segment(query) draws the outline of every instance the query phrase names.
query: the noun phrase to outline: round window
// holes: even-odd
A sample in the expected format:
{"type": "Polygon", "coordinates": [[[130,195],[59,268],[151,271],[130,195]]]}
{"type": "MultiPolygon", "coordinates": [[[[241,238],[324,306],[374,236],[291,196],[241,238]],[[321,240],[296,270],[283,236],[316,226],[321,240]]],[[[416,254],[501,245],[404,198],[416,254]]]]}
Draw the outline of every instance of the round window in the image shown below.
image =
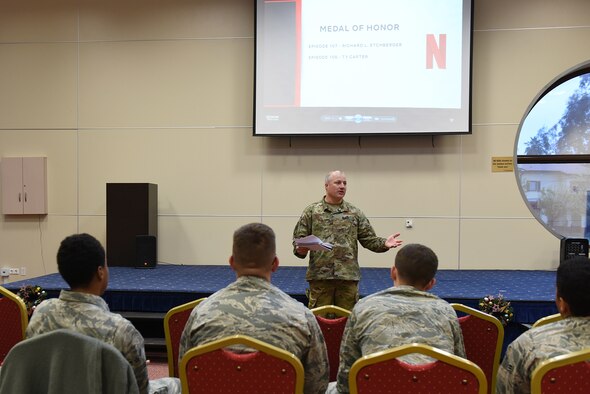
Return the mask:
{"type": "Polygon", "coordinates": [[[515,173],[521,194],[531,212],[550,232],[561,238],[590,238],[590,60],[569,70],[556,78],[539,93],[527,110],[520,124],[516,138],[514,152],[516,166],[515,173]]]}

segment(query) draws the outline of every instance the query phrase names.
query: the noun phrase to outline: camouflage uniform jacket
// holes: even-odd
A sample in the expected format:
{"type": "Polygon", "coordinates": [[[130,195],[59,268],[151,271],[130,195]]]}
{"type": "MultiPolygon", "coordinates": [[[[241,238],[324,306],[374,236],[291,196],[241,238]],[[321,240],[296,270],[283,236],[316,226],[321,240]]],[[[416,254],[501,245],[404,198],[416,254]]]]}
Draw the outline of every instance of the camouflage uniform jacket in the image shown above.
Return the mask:
{"type": "Polygon", "coordinates": [[[215,293],[202,302],[192,311],[181,337],[179,353],[180,358],[192,347],[204,344],[224,337],[238,334],[247,335],[290,352],[300,359],[305,370],[305,393],[315,394],[325,392],[329,378],[328,362],[326,346],[320,329],[314,316],[309,309],[264,279],[252,276],[242,276],[233,283],[215,293]]]}
{"type": "MultiPolygon", "coordinates": [[[[310,258],[306,276],[306,280],[349,280],[356,281],[360,280],[360,270],[358,260],[358,247],[357,240],[364,247],[374,252],[385,252],[390,249],[385,245],[386,239],[376,236],[375,232],[369,221],[360,209],[345,201],[338,205],[327,204],[324,199],[306,207],[294,229],[293,238],[296,239],[313,234],[324,241],[332,244],[334,248],[330,251],[310,251],[310,258]]],[[[301,259],[305,256],[298,255],[294,248],[294,254],[301,259]]]]}
{"type": "Polygon", "coordinates": [[[532,372],[541,362],[549,358],[584,349],[590,347],[590,317],[570,317],[559,321],[531,329],[521,335],[509,345],[497,375],[497,393],[530,393],[530,387],[532,372]]]}
{"type": "MultiPolygon", "coordinates": [[[[426,344],[465,358],[465,352],[462,334],[455,310],[445,301],[430,293],[418,290],[410,286],[395,286],[381,291],[362,299],[355,305],[345,328],[340,353],[340,361],[337,379],[337,388],[339,393],[349,393],[348,377],[350,368],[355,361],[363,356],[414,342],[426,344]]],[[[421,355],[408,355],[401,358],[406,362],[416,364],[432,362],[431,358],[421,355]]]]}
{"type": "Polygon", "coordinates": [[[25,334],[28,338],[62,328],[69,329],[98,339],[112,345],[120,351],[132,367],[141,393],[147,393],[149,386],[143,337],[128,320],[117,314],[110,312],[107,304],[102,298],[94,295],[77,292],[62,290],[58,298],[49,299],[42,302],[34,311],[25,334]]]}

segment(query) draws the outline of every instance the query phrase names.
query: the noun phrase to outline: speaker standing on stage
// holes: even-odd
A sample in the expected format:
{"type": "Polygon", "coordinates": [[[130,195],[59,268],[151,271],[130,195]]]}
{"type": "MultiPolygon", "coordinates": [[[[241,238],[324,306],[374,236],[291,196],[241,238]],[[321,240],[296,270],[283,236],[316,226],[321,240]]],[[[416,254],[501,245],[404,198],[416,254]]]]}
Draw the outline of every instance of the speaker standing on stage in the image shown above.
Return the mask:
{"type": "Polygon", "coordinates": [[[392,234],[387,238],[378,237],[370,223],[362,211],[344,200],[347,188],[346,175],[341,171],[336,170],[328,173],[325,179],[325,195],[321,200],[306,207],[294,229],[293,236],[294,240],[313,234],[325,242],[332,244],[332,250],[310,250],[305,247],[297,247],[294,242],[294,256],[304,259],[310,251],[309,265],[306,276],[309,286],[308,292],[309,308],[314,308],[325,305],[334,305],[351,310],[358,299],[358,283],[360,279],[360,269],[358,261],[358,246],[357,241],[364,247],[374,252],[385,252],[400,245],[402,241],[397,239],[399,233],[392,234]]]}

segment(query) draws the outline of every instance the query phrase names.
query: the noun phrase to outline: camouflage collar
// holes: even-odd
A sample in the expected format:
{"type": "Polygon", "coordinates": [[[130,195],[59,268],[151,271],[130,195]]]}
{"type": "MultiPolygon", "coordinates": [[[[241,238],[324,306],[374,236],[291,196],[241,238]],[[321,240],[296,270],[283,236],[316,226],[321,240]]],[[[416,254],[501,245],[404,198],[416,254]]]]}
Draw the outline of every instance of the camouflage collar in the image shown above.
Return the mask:
{"type": "Polygon", "coordinates": [[[426,291],[420,290],[412,286],[408,285],[397,285],[383,291],[392,294],[410,296],[422,296],[430,298],[440,298],[432,293],[426,291]]]}
{"type": "Polygon", "coordinates": [[[110,311],[108,305],[104,300],[104,299],[98,296],[90,294],[73,291],[67,290],[61,290],[59,297],[60,300],[66,302],[71,302],[86,303],[94,305],[106,311],[110,311]]]}
{"type": "Polygon", "coordinates": [[[237,278],[236,282],[245,283],[249,283],[261,285],[266,286],[270,285],[270,282],[269,282],[265,279],[261,277],[249,275],[244,275],[237,278]]]}
{"type": "Polygon", "coordinates": [[[339,204],[338,205],[332,204],[327,203],[325,200],[325,196],[324,196],[321,201],[322,206],[324,211],[333,213],[346,212],[350,211],[350,204],[349,204],[344,200],[339,204]]]}

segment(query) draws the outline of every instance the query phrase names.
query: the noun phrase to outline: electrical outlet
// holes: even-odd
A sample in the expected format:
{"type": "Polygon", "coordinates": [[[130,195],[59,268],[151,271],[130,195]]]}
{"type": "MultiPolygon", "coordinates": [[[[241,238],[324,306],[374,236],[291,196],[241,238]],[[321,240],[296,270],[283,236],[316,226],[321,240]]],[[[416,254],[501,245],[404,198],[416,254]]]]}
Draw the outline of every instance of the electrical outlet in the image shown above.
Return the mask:
{"type": "Polygon", "coordinates": [[[19,275],[20,273],[19,269],[17,268],[10,268],[9,271],[10,275],[19,275]]]}
{"type": "Polygon", "coordinates": [[[405,222],[405,227],[408,228],[412,228],[413,226],[413,219],[406,219],[405,222]]]}
{"type": "Polygon", "coordinates": [[[6,267],[2,268],[0,268],[0,277],[6,277],[10,276],[10,268],[6,267]]]}

